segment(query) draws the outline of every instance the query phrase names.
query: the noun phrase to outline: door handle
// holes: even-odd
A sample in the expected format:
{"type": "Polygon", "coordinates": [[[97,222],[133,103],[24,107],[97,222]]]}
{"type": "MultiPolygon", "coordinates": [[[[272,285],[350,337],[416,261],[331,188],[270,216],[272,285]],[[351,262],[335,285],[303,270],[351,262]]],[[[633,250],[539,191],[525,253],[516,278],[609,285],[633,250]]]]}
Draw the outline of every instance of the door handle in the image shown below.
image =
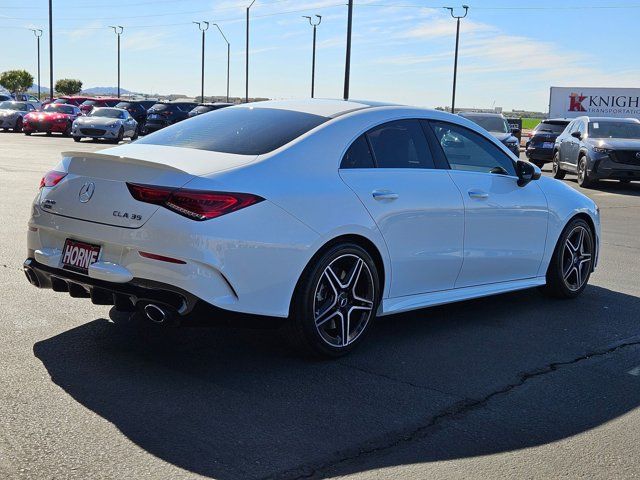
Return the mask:
{"type": "Polygon", "coordinates": [[[376,200],[394,200],[400,197],[398,194],[390,191],[384,190],[374,190],[372,193],[373,198],[376,200]]]}
{"type": "Polygon", "coordinates": [[[470,198],[479,199],[486,199],[490,196],[489,195],[488,193],[480,190],[470,190],[469,189],[468,194],[470,198]]]}

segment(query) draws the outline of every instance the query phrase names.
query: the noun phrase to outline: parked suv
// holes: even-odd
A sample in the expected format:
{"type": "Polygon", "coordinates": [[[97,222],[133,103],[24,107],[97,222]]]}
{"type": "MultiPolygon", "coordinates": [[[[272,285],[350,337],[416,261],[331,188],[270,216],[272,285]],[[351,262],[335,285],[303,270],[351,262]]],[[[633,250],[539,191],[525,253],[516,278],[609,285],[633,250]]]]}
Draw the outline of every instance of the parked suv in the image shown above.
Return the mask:
{"type": "Polygon", "coordinates": [[[573,120],[556,140],[555,145],[553,163],[553,178],[562,179],[568,172],[577,174],[579,185],[585,188],[591,187],[601,179],[616,179],[626,183],[632,180],[640,180],[640,120],[631,118],[606,118],[582,116],[573,120]]]}
{"type": "Polygon", "coordinates": [[[131,116],[135,119],[138,125],[138,130],[142,131],[147,118],[147,110],[144,106],[141,101],[122,101],[115,105],[115,108],[120,108],[128,111],[131,116]]]}
{"type": "Polygon", "coordinates": [[[189,112],[199,104],[192,102],[158,102],[147,111],[147,119],[144,131],[144,133],[150,133],[188,118],[189,112]]]}
{"type": "Polygon", "coordinates": [[[552,162],[553,158],[555,141],[570,122],[570,119],[549,119],[547,120],[542,120],[535,128],[532,133],[530,138],[526,143],[526,148],[525,152],[528,159],[541,169],[545,163],[552,162]]]}
{"type": "Polygon", "coordinates": [[[518,138],[513,135],[515,134],[519,134],[519,130],[511,130],[505,117],[501,114],[487,113],[461,112],[459,115],[470,120],[484,128],[512,151],[516,157],[519,157],[519,143],[518,138]]]}

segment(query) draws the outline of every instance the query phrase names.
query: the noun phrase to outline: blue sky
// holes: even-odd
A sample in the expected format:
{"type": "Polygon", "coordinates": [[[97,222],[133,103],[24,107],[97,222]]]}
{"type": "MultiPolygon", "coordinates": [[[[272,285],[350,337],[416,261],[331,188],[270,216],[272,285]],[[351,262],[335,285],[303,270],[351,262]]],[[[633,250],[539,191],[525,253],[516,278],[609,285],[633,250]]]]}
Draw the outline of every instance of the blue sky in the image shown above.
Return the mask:
{"type": "MultiPolygon", "coordinates": [[[[636,50],[640,40],[640,1],[469,0],[470,12],[462,24],[457,97],[457,106],[518,108],[547,110],[549,86],[605,86],[640,87],[640,70],[636,50]]],[[[116,85],[115,34],[106,26],[116,24],[126,26],[122,41],[122,87],[135,91],[197,95],[200,89],[200,36],[193,20],[217,21],[231,42],[231,96],[244,94],[244,9],[251,0],[83,0],[54,0],[54,78],[80,78],[86,87],[116,85]]],[[[351,97],[391,101],[431,107],[450,103],[455,31],[455,22],[441,6],[459,3],[416,0],[357,0],[354,12],[351,97]]],[[[324,17],[318,31],[316,97],[342,97],[346,16],[346,0],[257,0],[251,11],[250,95],[277,98],[301,98],[309,96],[312,29],[301,15],[320,14],[324,17]]],[[[21,67],[35,74],[35,40],[28,27],[46,28],[42,43],[42,85],[48,85],[47,0],[1,0],[0,5],[0,71],[21,67]]],[[[207,35],[205,95],[224,95],[226,78],[226,45],[216,30],[210,29],[207,35]]]]}

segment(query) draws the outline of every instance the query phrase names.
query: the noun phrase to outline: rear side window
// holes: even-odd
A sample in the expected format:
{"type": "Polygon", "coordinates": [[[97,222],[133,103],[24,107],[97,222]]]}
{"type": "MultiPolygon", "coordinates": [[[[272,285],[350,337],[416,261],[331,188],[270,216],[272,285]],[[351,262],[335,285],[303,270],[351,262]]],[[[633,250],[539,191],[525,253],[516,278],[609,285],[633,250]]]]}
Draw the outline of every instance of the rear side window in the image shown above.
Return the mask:
{"type": "Polygon", "coordinates": [[[354,141],[345,154],[342,160],[340,168],[346,169],[363,168],[374,168],[374,163],[368,143],[364,135],[362,135],[354,141]]]}
{"type": "Polygon", "coordinates": [[[328,117],[281,109],[246,107],[233,107],[216,110],[206,115],[199,115],[160,130],[137,141],[137,143],[173,146],[244,155],[258,155],[270,152],[286,144],[328,120],[328,117]]]}
{"type": "Polygon", "coordinates": [[[424,133],[418,120],[399,120],[384,124],[371,130],[366,134],[371,145],[377,168],[436,168],[424,133]]]}

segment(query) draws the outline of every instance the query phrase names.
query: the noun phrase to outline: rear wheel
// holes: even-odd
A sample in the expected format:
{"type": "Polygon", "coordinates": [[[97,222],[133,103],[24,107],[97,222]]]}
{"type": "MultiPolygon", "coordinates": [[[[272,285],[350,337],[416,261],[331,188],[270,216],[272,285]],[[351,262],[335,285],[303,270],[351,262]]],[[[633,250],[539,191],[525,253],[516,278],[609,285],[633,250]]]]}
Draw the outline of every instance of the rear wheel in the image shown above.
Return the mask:
{"type": "Polygon", "coordinates": [[[552,170],[553,178],[561,180],[565,177],[566,173],[560,166],[560,158],[559,153],[560,152],[556,151],[553,158],[552,165],[552,170]]]}
{"type": "Polygon", "coordinates": [[[583,291],[587,284],[592,270],[595,253],[595,241],[590,227],[585,220],[578,218],[571,221],[565,228],[558,241],[546,274],[547,284],[544,288],[547,293],[558,298],[574,298],[583,291]]]}
{"type": "Polygon", "coordinates": [[[72,126],[72,124],[70,123],[68,123],[63,133],[63,136],[67,137],[71,136],[72,126]]]}
{"type": "Polygon", "coordinates": [[[139,135],[139,128],[140,127],[136,126],[133,136],[131,138],[132,141],[138,140],[137,139],[139,135]]]}
{"type": "Polygon", "coordinates": [[[22,132],[23,128],[23,121],[21,117],[18,117],[14,126],[13,131],[17,133],[22,132]]]}
{"type": "Polygon", "coordinates": [[[379,278],[376,266],[368,252],[356,244],[344,243],[332,247],[325,252],[304,272],[296,289],[292,303],[291,316],[286,326],[289,340],[295,347],[305,353],[323,357],[339,357],[349,352],[359,344],[373,321],[380,297],[379,278]]]}
{"type": "Polygon", "coordinates": [[[583,156],[579,159],[578,166],[578,178],[577,180],[579,185],[583,188],[590,188],[597,182],[591,178],[588,173],[587,168],[587,156],[583,156]]]}
{"type": "Polygon", "coordinates": [[[83,137],[74,136],[73,138],[74,142],[80,142],[82,138],[83,137]]]}
{"type": "Polygon", "coordinates": [[[26,136],[30,136],[32,132],[29,131],[25,131],[24,133],[26,136]]]}

